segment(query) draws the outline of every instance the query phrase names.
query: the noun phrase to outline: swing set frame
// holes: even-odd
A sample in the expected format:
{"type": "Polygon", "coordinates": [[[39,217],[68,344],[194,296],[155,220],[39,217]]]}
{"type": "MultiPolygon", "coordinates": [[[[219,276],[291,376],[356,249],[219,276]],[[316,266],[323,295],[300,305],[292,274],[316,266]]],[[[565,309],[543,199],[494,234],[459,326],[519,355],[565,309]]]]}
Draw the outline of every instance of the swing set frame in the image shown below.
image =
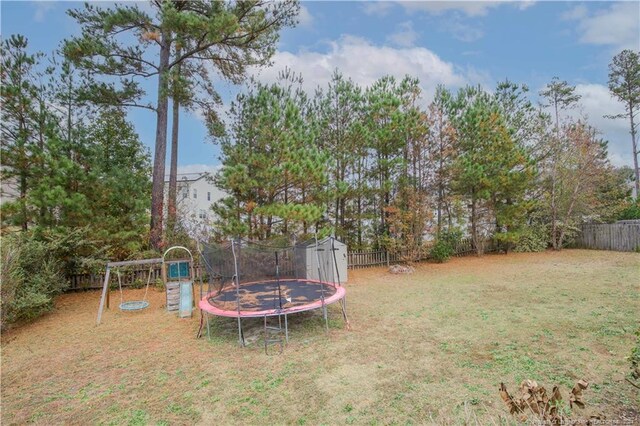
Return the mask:
{"type": "MultiPolygon", "coordinates": [[[[182,259],[178,261],[188,261],[190,264],[190,272],[192,276],[192,280],[195,279],[193,267],[193,257],[191,253],[186,247],[180,246],[172,246],[164,252],[163,257],[157,258],[138,260],[111,262],[106,263],[106,270],[99,308],[97,316],[96,325],[100,325],[105,305],[107,309],[110,307],[110,299],[109,282],[112,269],[127,266],[146,265],[150,266],[149,276],[147,282],[147,291],[149,287],[153,264],[161,264],[161,274],[163,282],[166,286],[167,280],[167,273],[165,265],[169,263],[173,263],[177,261],[167,261],[166,256],[169,252],[175,249],[181,249],[186,251],[189,255],[189,259],[182,259]]],[[[118,275],[120,292],[122,299],[122,289],[119,276],[118,275]]],[[[145,308],[149,305],[148,304],[138,309],[128,309],[131,310],[140,310],[145,308]]],[[[126,304],[121,299],[121,305],[126,304]]],[[[146,300],[146,290],[145,292],[145,302],[146,300]]]]}

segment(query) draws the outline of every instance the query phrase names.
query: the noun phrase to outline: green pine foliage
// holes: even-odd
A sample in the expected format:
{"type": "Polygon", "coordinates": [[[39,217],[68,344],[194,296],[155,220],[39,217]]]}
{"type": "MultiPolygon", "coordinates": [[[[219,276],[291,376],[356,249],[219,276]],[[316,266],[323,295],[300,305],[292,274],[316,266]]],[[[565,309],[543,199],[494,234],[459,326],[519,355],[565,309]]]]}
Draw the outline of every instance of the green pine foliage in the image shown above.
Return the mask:
{"type": "Polygon", "coordinates": [[[75,272],[94,271],[106,259],[122,259],[130,257],[146,248],[150,188],[150,157],[123,111],[115,107],[97,109],[83,98],[82,88],[90,82],[69,63],[53,57],[50,65],[43,69],[43,55],[29,53],[27,40],[20,36],[12,36],[2,42],[2,141],[1,148],[3,189],[12,190],[14,197],[4,200],[2,207],[3,260],[2,281],[3,324],[34,318],[52,308],[52,298],[66,286],[67,276],[75,272]]]}
{"type": "Polygon", "coordinates": [[[63,273],[63,264],[56,254],[59,248],[55,241],[48,241],[40,239],[29,233],[16,233],[10,236],[3,236],[3,241],[0,247],[2,264],[1,309],[0,328],[4,329],[11,324],[20,321],[29,320],[53,309],[53,297],[58,294],[65,288],[66,284],[63,273]]]}
{"type": "Polygon", "coordinates": [[[310,102],[300,86],[300,78],[289,72],[284,72],[278,84],[266,85],[255,82],[247,94],[240,94],[232,107],[233,122],[231,128],[234,137],[222,141],[223,167],[217,178],[218,185],[234,197],[218,203],[215,209],[221,219],[221,230],[232,235],[246,236],[257,239],[267,239],[277,234],[306,233],[321,226],[320,221],[324,213],[328,183],[327,179],[329,160],[329,154],[317,145],[315,127],[309,124],[310,102]]]}
{"type": "Polygon", "coordinates": [[[297,0],[270,2],[253,1],[227,2],[199,0],[183,1],[166,1],[152,1],[149,9],[144,9],[135,4],[116,4],[106,8],[85,2],[84,8],[71,9],[67,12],[82,28],[81,34],[64,41],[63,50],[65,57],[92,76],[109,77],[107,81],[100,80],[86,86],[85,96],[98,104],[125,107],[141,107],[156,111],[156,133],[151,197],[150,244],[155,250],[162,246],[164,227],[164,188],[168,117],[168,100],[170,96],[187,106],[197,105],[201,107],[211,133],[219,136],[221,123],[214,108],[219,104],[219,97],[211,83],[210,71],[214,70],[225,79],[238,84],[245,80],[247,67],[267,65],[274,53],[281,29],[295,25],[299,6],[297,0]],[[157,102],[143,105],[140,100],[145,93],[142,82],[152,78],[157,81],[157,102]],[[204,93],[199,99],[184,103],[191,93],[204,93]]]}

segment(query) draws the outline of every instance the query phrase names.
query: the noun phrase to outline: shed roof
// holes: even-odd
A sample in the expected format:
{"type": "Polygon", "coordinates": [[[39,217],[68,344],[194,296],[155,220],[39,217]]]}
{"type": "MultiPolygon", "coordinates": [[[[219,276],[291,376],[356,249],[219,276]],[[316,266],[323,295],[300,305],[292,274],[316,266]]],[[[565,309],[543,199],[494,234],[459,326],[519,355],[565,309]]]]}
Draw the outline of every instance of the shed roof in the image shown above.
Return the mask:
{"type": "MultiPolygon", "coordinates": [[[[312,239],[296,244],[296,246],[301,247],[310,247],[315,245],[316,244],[315,239],[312,239]]],[[[318,245],[323,245],[329,242],[330,242],[332,237],[326,237],[319,240],[318,241],[318,245]]],[[[345,245],[344,243],[334,238],[336,244],[345,245]]]]}

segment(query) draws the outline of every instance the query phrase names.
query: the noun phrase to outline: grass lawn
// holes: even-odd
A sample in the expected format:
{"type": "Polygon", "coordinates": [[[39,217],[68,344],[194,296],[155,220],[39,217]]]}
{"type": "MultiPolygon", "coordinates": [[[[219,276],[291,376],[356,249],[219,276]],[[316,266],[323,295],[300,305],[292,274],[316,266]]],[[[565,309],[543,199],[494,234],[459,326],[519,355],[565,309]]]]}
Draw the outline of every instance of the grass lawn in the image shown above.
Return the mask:
{"type": "MultiPolygon", "coordinates": [[[[347,293],[351,331],[344,330],[338,306],[331,306],[330,334],[326,336],[319,312],[290,317],[290,343],[281,355],[265,355],[259,343],[242,350],[238,345],[234,319],[212,319],[213,338],[195,340],[199,317],[183,321],[163,311],[164,293],[151,291],[151,307],[140,313],[105,312],[102,326],[95,326],[99,292],[67,294],[58,298],[56,311],[36,321],[2,334],[2,424],[89,424],[360,424],[491,423],[510,418],[497,392],[501,381],[513,392],[523,379],[535,379],[550,391],[554,384],[560,385],[566,399],[576,379],[584,378],[592,384],[585,393],[586,413],[602,412],[611,420],[623,413],[639,415],[640,403],[637,390],[623,380],[640,315],[640,254],[597,251],[567,250],[560,253],[515,254],[460,258],[445,264],[420,264],[411,276],[390,275],[385,268],[350,271],[347,293]]],[[[249,335],[255,335],[260,329],[260,322],[247,323],[249,335]]],[[[126,291],[130,299],[140,298],[142,290],[126,291]]]]}

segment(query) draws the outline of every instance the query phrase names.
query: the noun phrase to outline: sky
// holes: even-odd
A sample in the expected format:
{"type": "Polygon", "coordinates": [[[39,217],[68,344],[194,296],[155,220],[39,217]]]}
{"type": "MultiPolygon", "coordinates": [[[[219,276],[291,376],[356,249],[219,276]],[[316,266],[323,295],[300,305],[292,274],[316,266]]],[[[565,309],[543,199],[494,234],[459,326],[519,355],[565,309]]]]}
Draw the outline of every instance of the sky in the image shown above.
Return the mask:
{"type": "MultiPolygon", "coordinates": [[[[570,112],[574,116],[584,115],[609,143],[609,157],[616,166],[632,164],[631,143],[628,121],[607,119],[602,116],[624,112],[623,106],[611,97],[607,88],[608,66],[613,56],[623,49],[640,50],[640,0],[619,2],[479,1],[422,2],[418,1],[385,2],[371,1],[342,2],[324,1],[303,1],[298,26],[282,31],[272,67],[250,71],[259,81],[272,82],[286,66],[303,75],[305,88],[311,91],[318,85],[325,87],[335,69],[365,87],[388,73],[402,79],[406,74],[420,79],[426,105],[439,83],[455,90],[468,84],[480,84],[489,91],[505,79],[527,85],[534,101],[538,102],[538,92],[555,76],[570,83],[582,97],[580,107],[570,112]]],[[[38,2],[1,0],[1,33],[3,38],[19,32],[29,39],[31,49],[49,53],[58,48],[63,39],[79,33],[79,26],[65,12],[71,8],[82,8],[82,2],[38,2]]],[[[220,164],[220,150],[207,136],[205,126],[196,113],[183,112],[181,117],[179,169],[181,173],[207,171],[220,164]]],[[[143,142],[153,151],[155,136],[155,115],[151,111],[131,109],[128,114],[143,142]]],[[[215,84],[227,108],[242,87],[219,81],[215,84]]],[[[155,79],[146,85],[151,101],[155,102],[156,83],[155,79]]]]}

